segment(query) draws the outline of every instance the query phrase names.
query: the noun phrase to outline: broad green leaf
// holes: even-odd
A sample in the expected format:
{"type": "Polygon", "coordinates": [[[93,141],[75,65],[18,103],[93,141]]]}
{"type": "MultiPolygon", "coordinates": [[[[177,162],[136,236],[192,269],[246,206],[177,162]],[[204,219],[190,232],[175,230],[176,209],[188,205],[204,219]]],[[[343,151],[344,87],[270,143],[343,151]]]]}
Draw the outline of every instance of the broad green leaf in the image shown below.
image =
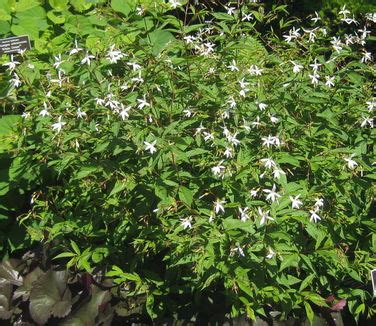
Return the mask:
{"type": "Polygon", "coordinates": [[[76,11],[81,12],[85,11],[91,8],[93,4],[90,0],[69,0],[70,3],[76,11]]]}
{"type": "Polygon", "coordinates": [[[171,42],[175,40],[175,38],[171,32],[164,30],[157,30],[152,32],[148,34],[147,42],[152,46],[152,50],[153,54],[157,55],[159,53],[171,42]]]}
{"type": "Polygon", "coordinates": [[[179,199],[183,202],[188,206],[190,207],[192,205],[193,199],[193,192],[189,189],[183,186],[182,185],[179,189],[179,199]]]}
{"type": "Polygon", "coordinates": [[[111,7],[112,9],[125,15],[126,16],[128,16],[135,7],[135,2],[131,0],[111,0],[111,7]]]}
{"type": "Polygon", "coordinates": [[[68,8],[68,4],[69,0],[49,0],[49,3],[51,7],[57,11],[62,11],[67,9],[68,8]]]}

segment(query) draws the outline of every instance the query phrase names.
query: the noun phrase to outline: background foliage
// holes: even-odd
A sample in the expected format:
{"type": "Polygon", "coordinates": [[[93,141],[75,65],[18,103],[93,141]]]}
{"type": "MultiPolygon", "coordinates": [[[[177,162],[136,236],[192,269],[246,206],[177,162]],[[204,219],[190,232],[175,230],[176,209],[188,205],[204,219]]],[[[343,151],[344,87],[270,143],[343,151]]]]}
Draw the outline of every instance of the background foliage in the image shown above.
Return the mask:
{"type": "MultiPolygon", "coordinates": [[[[225,300],[226,312],[271,318],[271,310],[281,318],[306,314],[311,321],[314,313],[341,310],[345,306],[356,317],[374,314],[368,273],[375,263],[375,224],[371,213],[374,191],[374,131],[371,127],[374,67],[363,55],[371,46],[363,42],[358,29],[372,26],[371,22],[356,27],[343,24],[337,5],[327,2],[321,8],[323,26],[315,32],[315,43],[310,40],[313,24],[294,3],[282,4],[245,3],[242,7],[206,2],[196,6],[174,6],[164,1],[84,1],[76,0],[24,1],[0,0],[0,29],[4,36],[29,34],[33,41],[33,50],[13,58],[3,55],[0,100],[4,114],[0,120],[0,217],[3,254],[20,254],[30,247],[46,251],[48,263],[59,262],[74,270],[111,277],[114,283],[125,288],[129,297],[142,298],[138,303],[153,319],[178,313],[189,316],[225,300]],[[292,28],[303,28],[295,42],[285,42],[292,28]],[[359,34],[353,43],[343,44],[348,30],[359,34]],[[289,12],[302,15],[303,27],[289,12]],[[291,206],[291,197],[301,200],[298,208],[291,206]],[[11,60],[18,61],[15,69],[5,69],[11,60]],[[234,6],[235,13],[228,14],[229,6],[234,6]],[[330,9],[334,17],[323,16],[330,9]],[[317,72],[320,81],[312,82],[317,72]]],[[[15,283],[2,275],[8,314],[11,309],[15,283]]],[[[59,317],[69,320],[65,313],[47,310],[44,319],[59,317]]],[[[45,263],[43,277],[58,277],[45,263]]],[[[355,6],[354,11],[372,8],[355,6]]],[[[366,33],[367,42],[374,40],[366,33]]]]}

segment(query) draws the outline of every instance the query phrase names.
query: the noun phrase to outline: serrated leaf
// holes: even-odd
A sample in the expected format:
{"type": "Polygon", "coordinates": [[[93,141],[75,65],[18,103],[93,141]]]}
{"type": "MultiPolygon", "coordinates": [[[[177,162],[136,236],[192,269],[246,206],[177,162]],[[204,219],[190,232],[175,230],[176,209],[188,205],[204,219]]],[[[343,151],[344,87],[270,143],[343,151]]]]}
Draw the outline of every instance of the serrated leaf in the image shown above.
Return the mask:
{"type": "Polygon", "coordinates": [[[83,305],[73,314],[60,324],[60,326],[87,326],[96,325],[95,322],[97,316],[99,312],[99,308],[107,303],[111,299],[111,295],[109,291],[104,291],[100,289],[96,286],[92,284],[91,287],[91,294],[90,301],[83,305]]]}
{"type": "Polygon", "coordinates": [[[66,316],[70,311],[72,306],[71,293],[67,286],[67,281],[68,275],[66,271],[55,271],[49,270],[36,281],[33,286],[30,293],[30,300],[29,309],[32,319],[39,324],[45,324],[52,315],[61,318],[66,316]]]}

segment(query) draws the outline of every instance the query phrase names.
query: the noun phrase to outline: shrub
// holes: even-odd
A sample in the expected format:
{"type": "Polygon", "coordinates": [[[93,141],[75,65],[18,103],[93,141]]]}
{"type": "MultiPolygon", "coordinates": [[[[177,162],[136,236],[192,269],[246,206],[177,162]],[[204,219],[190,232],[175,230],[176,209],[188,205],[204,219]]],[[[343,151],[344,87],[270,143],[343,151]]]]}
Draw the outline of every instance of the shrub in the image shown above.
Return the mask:
{"type": "MultiPolygon", "coordinates": [[[[370,214],[374,187],[373,146],[374,138],[372,114],[375,104],[373,97],[371,53],[366,49],[370,20],[359,26],[352,23],[352,35],[330,35],[317,19],[309,29],[293,26],[279,39],[271,32],[260,34],[255,27],[275,21],[284,6],[265,13],[262,4],[228,5],[223,12],[210,12],[171,1],[155,7],[151,1],[144,1],[142,6],[132,7],[129,1],[112,1],[110,6],[94,12],[104,23],[100,37],[72,27],[61,39],[61,46],[44,58],[29,52],[13,57],[4,64],[9,74],[13,104],[24,106],[17,156],[12,165],[12,183],[21,183],[25,178],[34,188],[30,210],[18,218],[33,242],[45,243],[59,259],[66,259],[67,265],[91,273],[102,267],[118,283],[135,283],[135,294],[147,294],[146,308],[152,318],[182,309],[195,299],[196,305],[204,301],[208,293],[219,292],[224,295],[233,315],[246,313],[251,319],[278,309],[283,317],[305,310],[309,319],[313,319],[313,309],[330,306],[324,298],[334,297],[346,302],[352,315],[373,314],[372,295],[367,288],[369,272],[375,262],[375,223],[370,214]],[[174,295],[184,299],[174,302],[174,295]]],[[[343,11],[338,15],[342,21],[351,16],[343,11]]],[[[294,23],[280,20],[282,28],[294,23]]]]}

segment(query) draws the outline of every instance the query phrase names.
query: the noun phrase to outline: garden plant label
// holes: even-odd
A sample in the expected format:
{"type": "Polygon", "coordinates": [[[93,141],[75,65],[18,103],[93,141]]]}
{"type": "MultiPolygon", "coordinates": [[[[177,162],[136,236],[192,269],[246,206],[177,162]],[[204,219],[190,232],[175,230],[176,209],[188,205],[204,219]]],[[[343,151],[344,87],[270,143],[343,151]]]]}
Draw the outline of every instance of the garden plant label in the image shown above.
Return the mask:
{"type": "Polygon", "coordinates": [[[4,54],[10,53],[8,54],[14,53],[18,53],[27,50],[31,49],[30,41],[28,36],[19,36],[15,37],[11,37],[3,39],[0,39],[0,54],[4,54]]]}

